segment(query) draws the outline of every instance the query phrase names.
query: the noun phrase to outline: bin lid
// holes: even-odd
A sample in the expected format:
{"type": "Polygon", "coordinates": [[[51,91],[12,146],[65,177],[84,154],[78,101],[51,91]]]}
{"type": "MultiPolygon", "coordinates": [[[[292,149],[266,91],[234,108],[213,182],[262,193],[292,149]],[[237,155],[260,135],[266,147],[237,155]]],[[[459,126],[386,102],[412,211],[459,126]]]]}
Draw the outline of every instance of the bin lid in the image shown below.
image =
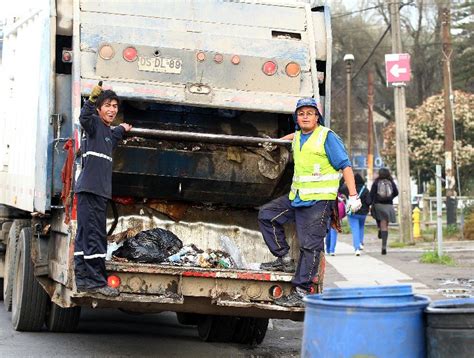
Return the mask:
{"type": "Polygon", "coordinates": [[[464,314],[474,314],[474,298],[462,298],[458,299],[441,300],[433,302],[424,310],[428,313],[451,314],[459,313],[464,314]]]}
{"type": "Polygon", "coordinates": [[[341,299],[355,298],[372,297],[388,297],[409,296],[413,295],[412,286],[410,285],[391,285],[389,286],[380,286],[360,287],[338,288],[325,288],[321,296],[322,300],[341,299]]]}

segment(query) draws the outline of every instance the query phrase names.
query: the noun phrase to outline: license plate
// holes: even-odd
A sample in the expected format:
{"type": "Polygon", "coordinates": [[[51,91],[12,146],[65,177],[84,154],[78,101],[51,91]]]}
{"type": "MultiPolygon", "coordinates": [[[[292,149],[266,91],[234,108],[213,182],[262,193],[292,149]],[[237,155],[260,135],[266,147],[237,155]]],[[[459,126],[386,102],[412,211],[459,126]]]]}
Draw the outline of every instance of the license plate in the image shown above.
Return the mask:
{"type": "Polygon", "coordinates": [[[139,57],[138,62],[138,70],[141,71],[158,72],[163,73],[180,74],[182,69],[182,60],[178,58],[174,58],[152,57],[154,58],[146,57],[139,57]]]}

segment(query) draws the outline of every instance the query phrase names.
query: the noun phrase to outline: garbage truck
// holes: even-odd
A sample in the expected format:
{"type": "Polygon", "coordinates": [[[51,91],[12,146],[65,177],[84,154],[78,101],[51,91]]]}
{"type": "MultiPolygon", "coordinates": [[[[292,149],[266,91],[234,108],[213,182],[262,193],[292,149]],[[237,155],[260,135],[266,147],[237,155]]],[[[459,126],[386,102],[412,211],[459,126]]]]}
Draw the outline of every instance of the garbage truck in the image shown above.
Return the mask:
{"type": "MultiPolygon", "coordinates": [[[[176,312],[180,323],[196,325],[201,338],[206,341],[260,343],[264,338],[269,318],[303,320],[304,309],[277,306],[273,301],[291,291],[291,273],[259,271],[258,263],[273,259],[258,230],[257,216],[260,205],[288,192],[292,177],[291,142],[279,138],[294,131],[293,110],[299,97],[316,97],[327,119],[330,115],[331,38],[329,9],[325,5],[307,1],[263,0],[254,1],[198,0],[177,1],[43,0],[32,2],[32,8],[5,23],[2,60],[2,109],[0,121],[0,279],[3,283],[2,296],[6,310],[12,311],[12,327],[19,331],[72,332],[79,323],[81,307],[115,308],[134,313],[176,312]],[[117,93],[121,101],[116,123],[127,122],[134,126],[113,153],[113,196],[108,209],[107,227],[110,244],[115,245],[114,236],[156,228],[170,230],[186,245],[194,245],[203,250],[227,250],[244,262],[238,267],[206,267],[135,262],[108,255],[106,265],[110,284],[121,292],[117,298],[78,292],[75,286],[73,260],[77,217],[74,184],[81,170],[81,127],[79,121],[80,108],[97,82],[117,93]]],[[[294,228],[286,228],[293,258],[300,256],[294,228]]],[[[313,286],[314,293],[323,290],[324,258],[313,286]]]]}

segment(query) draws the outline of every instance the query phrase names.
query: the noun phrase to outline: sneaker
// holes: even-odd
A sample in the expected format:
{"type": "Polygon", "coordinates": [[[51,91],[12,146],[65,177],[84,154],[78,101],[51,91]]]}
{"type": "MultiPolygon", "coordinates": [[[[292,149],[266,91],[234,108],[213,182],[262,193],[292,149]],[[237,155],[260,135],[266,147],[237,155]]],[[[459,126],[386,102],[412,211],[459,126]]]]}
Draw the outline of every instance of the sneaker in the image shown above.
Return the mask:
{"type": "Polygon", "coordinates": [[[355,256],[360,256],[360,250],[355,250],[355,256]]]}
{"type": "Polygon", "coordinates": [[[275,299],[275,304],[285,307],[304,307],[304,304],[303,299],[308,293],[308,292],[298,287],[289,295],[285,296],[284,296],[278,299],[275,299]]]}
{"type": "Polygon", "coordinates": [[[361,251],[364,250],[364,245],[361,243],[359,246],[359,248],[361,251]]]}
{"type": "Polygon", "coordinates": [[[259,266],[261,270],[272,271],[282,271],[288,273],[293,273],[296,271],[296,267],[293,259],[287,258],[278,257],[276,260],[269,262],[263,263],[259,266]]]}
{"type": "Polygon", "coordinates": [[[101,286],[103,287],[92,288],[88,288],[84,291],[90,294],[99,294],[110,297],[115,297],[119,296],[120,292],[119,293],[118,289],[107,286],[101,286]]]}

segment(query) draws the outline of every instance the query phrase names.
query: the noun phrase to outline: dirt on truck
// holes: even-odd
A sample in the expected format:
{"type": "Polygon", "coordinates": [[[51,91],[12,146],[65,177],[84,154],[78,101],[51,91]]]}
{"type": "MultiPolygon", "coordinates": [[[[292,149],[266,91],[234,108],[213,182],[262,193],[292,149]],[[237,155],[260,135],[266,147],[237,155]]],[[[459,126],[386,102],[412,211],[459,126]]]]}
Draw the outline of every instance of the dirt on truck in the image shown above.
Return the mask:
{"type": "MultiPolygon", "coordinates": [[[[113,307],[133,313],[175,311],[180,323],[196,325],[202,340],[259,344],[264,338],[269,318],[303,319],[304,309],[277,306],[273,300],[291,292],[291,273],[260,271],[259,263],[273,259],[260,234],[257,221],[258,207],[289,191],[292,175],[291,142],[277,138],[294,131],[293,109],[300,97],[316,97],[322,105],[320,110],[329,117],[331,42],[328,8],[305,1],[175,1],[43,0],[22,16],[6,22],[2,63],[6,77],[2,82],[8,100],[0,121],[0,271],[5,309],[12,311],[12,325],[18,331],[38,331],[45,326],[52,332],[73,332],[80,319],[81,307],[113,307]],[[78,119],[82,104],[99,80],[105,89],[113,89],[122,101],[115,125],[127,122],[134,126],[113,153],[113,200],[109,203],[107,224],[109,248],[106,264],[110,284],[121,292],[117,298],[78,292],[74,280],[74,241],[77,225],[74,183],[81,170],[81,129],[78,119]],[[126,241],[160,227],[179,237],[180,246],[161,262],[143,262],[117,254],[126,241]]],[[[298,259],[299,250],[293,226],[286,227],[293,258],[298,259]]],[[[323,259],[313,290],[322,291],[324,272],[323,259]]]]}

